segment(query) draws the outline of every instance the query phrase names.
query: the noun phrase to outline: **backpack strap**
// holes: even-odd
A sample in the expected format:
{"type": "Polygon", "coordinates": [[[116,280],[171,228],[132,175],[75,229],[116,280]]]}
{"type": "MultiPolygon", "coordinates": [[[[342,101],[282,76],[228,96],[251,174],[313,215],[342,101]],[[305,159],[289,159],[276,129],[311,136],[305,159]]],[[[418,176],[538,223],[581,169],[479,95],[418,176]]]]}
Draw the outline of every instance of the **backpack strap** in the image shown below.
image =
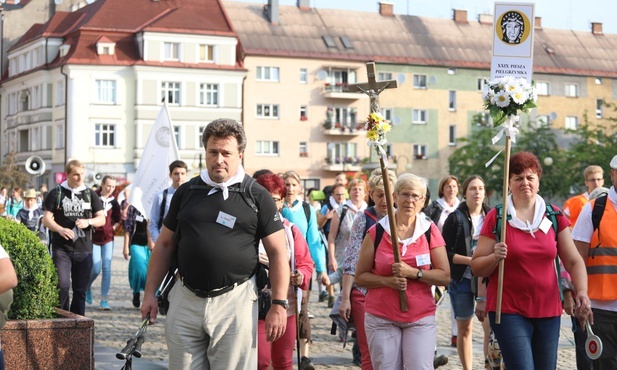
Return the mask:
{"type": "MultiPolygon", "coordinates": [[[[547,218],[551,221],[553,230],[554,229],[556,246],[557,246],[558,236],[558,224],[556,216],[563,213],[559,211],[555,211],[551,203],[546,203],[546,207],[545,214],[547,218]]],[[[564,298],[563,297],[563,288],[560,282],[561,280],[561,276],[559,256],[557,255],[555,259],[555,268],[559,290],[560,299],[563,303],[564,298]]]]}
{"type": "Polygon", "coordinates": [[[168,188],[165,188],[163,192],[163,198],[161,204],[158,223],[157,225],[159,230],[161,229],[163,222],[164,215],[166,206],[168,192],[168,188]]]}
{"type": "Polygon", "coordinates": [[[370,227],[374,225],[377,221],[377,213],[374,207],[368,207],[368,208],[364,210],[365,224],[364,232],[363,235],[366,235],[367,232],[370,227]]]}
{"type": "Polygon", "coordinates": [[[608,197],[609,195],[605,194],[595,199],[594,205],[592,211],[592,221],[594,233],[598,229],[598,245],[594,247],[596,248],[600,247],[600,232],[599,228],[602,217],[604,212],[608,197]]]}
{"type": "Polygon", "coordinates": [[[307,225],[308,225],[310,221],[311,207],[309,203],[302,201],[302,205],[307,221],[307,225]]]}
{"type": "Polygon", "coordinates": [[[472,256],[471,245],[471,240],[472,236],[471,234],[471,230],[469,226],[469,220],[465,218],[463,212],[458,209],[454,210],[454,213],[457,220],[457,229],[456,236],[457,244],[460,237],[464,237],[466,249],[467,256],[472,256]]]}
{"type": "Polygon", "coordinates": [[[337,236],[338,236],[340,231],[341,225],[348,210],[349,210],[349,205],[348,207],[345,203],[342,207],[341,212],[339,219],[339,224],[337,230],[337,236]]]}
{"type": "MultiPolygon", "coordinates": [[[[254,213],[258,213],[259,209],[252,191],[255,181],[256,180],[246,174],[243,180],[240,184],[235,184],[227,188],[229,192],[234,192],[239,193],[248,206],[252,209],[254,213]]],[[[214,188],[211,186],[204,183],[198,175],[189,181],[189,187],[188,194],[183,197],[180,209],[182,209],[190,199],[189,195],[192,191],[199,190],[207,190],[208,192],[214,188]]]]}

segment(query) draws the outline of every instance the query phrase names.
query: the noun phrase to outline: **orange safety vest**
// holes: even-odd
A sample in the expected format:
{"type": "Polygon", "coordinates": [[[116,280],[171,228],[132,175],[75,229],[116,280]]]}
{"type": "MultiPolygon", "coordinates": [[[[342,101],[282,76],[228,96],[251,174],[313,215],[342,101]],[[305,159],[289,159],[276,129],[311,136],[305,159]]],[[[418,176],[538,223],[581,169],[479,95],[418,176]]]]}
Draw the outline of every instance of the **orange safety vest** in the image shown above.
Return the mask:
{"type": "MultiPolygon", "coordinates": [[[[588,278],[588,294],[590,299],[606,301],[617,300],[617,231],[615,228],[617,224],[617,211],[611,201],[607,199],[605,210],[598,228],[594,233],[590,242],[589,255],[586,262],[588,278]]],[[[595,204],[595,200],[591,201],[592,211],[595,204]]]]}
{"type": "Polygon", "coordinates": [[[580,194],[575,196],[568,199],[564,204],[564,213],[568,218],[571,224],[571,227],[575,227],[574,226],[584,205],[588,203],[589,201],[585,194],[580,194]]]}

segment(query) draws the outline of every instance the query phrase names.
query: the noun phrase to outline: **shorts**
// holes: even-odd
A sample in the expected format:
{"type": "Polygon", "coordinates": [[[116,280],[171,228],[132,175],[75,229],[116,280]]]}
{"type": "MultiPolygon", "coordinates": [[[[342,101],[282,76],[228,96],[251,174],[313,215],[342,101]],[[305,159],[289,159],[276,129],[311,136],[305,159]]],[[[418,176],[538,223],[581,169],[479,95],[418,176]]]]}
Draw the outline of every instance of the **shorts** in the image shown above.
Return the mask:
{"type": "Polygon", "coordinates": [[[472,318],[474,314],[475,297],[471,290],[471,280],[468,278],[463,278],[459,281],[453,280],[451,281],[448,289],[454,314],[456,320],[467,320],[472,318]]]}

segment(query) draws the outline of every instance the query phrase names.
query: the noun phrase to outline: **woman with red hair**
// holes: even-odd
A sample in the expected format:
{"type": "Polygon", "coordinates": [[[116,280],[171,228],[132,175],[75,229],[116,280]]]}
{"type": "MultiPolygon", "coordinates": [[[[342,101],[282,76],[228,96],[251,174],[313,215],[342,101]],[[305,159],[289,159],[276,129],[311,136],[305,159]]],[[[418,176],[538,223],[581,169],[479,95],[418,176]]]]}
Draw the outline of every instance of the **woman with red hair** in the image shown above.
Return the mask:
{"type": "Polygon", "coordinates": [[[575,246],[570,233],[569,222],[556,206],[551,206],[557,221],[557,233],[554,229],[552,221],[547,217],[547,204],[538,194],[542,168],[536,156],[528,152],[520,152],[513,155],[510,160],[509,187],[511,192],[507,204],[507,209],[495,208],[486,215],[471,264],[473,275],[481,277],[489,277],[486,299],[486,310],[489,314],[490,323],[499,343],[503,357],[508,369],[556,369],[556,363],[562,308],[555,263],[556,255],[560,257],[567,271],[571,274],[576,294],[575,301],[575,311],[582,323],[591,317],[590,301],[587,292],[587,277],[585,265],[575,246]],[[503,291],[500,324],[495,323],[498,277],[498,263],[504,261],[503,291]],[[497,242],[496,238],[501,232],[497,226],[498,209],[502,222],[506,222],[506,240],[497,242]]]}
{"type": "MultiPolygon", "coordinates": [[[[313,262],[310,256],[307,243],[300,230],[280,215],[284,202],[285,196],[287,191],[283,179],[277,175],[269,173],[258,176],[256,182],[268,190],[277,206],[279,214],[282,220],[287,238],[287,252],[290,263],[291,277],[291,283],[288,293],[287,323],[286,330],[282,337],[271,343],[267,341],[265,320],[260,319],[258,323],[258,369],[268,369],[271,365],[274,370],[292,369],[293,353],[296,336],[296,321],[295,316],[298,312],[297,303],[296,288],[303,290],[307,289],[313,270],[313,262]]],[[[259,259],[263,265],[268,266],[268,256],[260,244],[259,259]]]]}

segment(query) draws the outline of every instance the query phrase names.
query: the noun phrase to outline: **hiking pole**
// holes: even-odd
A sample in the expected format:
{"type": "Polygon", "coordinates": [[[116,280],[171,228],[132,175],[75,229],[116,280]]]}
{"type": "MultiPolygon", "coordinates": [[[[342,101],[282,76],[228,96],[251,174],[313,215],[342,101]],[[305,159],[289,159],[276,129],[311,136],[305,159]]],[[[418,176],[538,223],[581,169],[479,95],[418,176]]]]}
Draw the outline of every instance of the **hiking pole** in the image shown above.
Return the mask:
{"type": "MultiPolygon", "coordinates": [[[[506,135],[505,140],[505,160],[504,167],[503,190],[502,221],[500,233],[500,240],[502,243],[506,243],[506,227],[508,223],[507,221],[508,199],[509,167],[511,147],[511,139],[509,135],[506,135]]],[[[497,296],[496,307],[495,324],[501,324],[501,310],[503,294],[504,264],[504,260],[500,259],[498,266],[498,277],[497,296]]]]}
{"type": "MultiPolygon", "coordinates": [[[[296,286],[295,291],[296,305],[295,313],[296,331],[296,338],[297,362],[298,370],[300,370],[301,355],[300,350],[300,340],[299,317],[299,312],[301,308],[301,302],[298,300],[300,288],[296,286]]],[[[293,270],[294,275],[298,273],[297,269],[293,270]]]]}
{"type": "Polygon", "coordinates": [[[125,365],[122,370],[132,370],[132,360],[133,356],[137,358],[142,358],[141,347],[145,340],[144,335],[147,329],[149,323],[150,315],[149,313],[141,323],[140,326],[135,334],[128,340],[126,345],[120,352],[116,354],[116,358],[122,360],[126,360],[125,365]]]}

